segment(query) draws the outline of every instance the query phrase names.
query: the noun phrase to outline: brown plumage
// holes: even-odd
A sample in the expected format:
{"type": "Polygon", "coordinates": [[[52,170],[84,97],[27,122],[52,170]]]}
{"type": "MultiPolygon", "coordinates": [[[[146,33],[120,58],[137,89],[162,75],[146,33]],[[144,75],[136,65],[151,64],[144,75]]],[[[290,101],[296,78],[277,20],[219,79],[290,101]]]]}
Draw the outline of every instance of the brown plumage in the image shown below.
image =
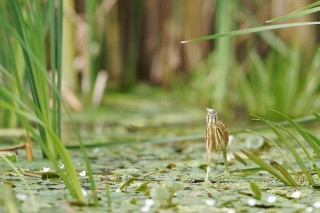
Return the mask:
{"type": "Polygon", "coordinates": [[[207,116],[207,123],[205,137],[206,142],[207,162],[207,172],[205,181],[207,181],[208,180],[210,171],[211,155],[212,152],[217,152],[222,151],[223,153],[224,160],[225,166],[225,170],[226,174],[228,173],[228,169],[226,152],[226,148],[228,144],[229,138],[228,129],[227,127],[222,121],[218,120],[218,116],[215,110],[207,108],[208,113],[207,116]]]}

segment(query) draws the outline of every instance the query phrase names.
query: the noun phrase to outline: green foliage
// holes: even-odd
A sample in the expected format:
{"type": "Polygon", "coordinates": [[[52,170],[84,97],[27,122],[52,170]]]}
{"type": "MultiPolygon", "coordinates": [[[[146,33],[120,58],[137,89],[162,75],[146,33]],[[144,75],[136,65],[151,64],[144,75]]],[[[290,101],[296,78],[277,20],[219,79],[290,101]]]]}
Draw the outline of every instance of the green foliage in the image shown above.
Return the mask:
{"type": "MultiPolygon", "coordinates": [[[[319,169],[315,162],[314,158],[308,150],[308,147],[312,149],[319,159],[319,140],[315,136],[301,128],[296,122],[287,116],[282,113],[272,110],[275,113],[291,124],[298,134],[304,139],[304,143],[299,139],[289,129],[258,116],[253,116],[260,120],[269,126],[278,137],[282,145],[284,145],[291,154],[307,179],[310,185],[314,185],[316,183],[314,179],[311,174],[311,172],[308,168],[308,165],[311,164],[319,179],[320,175],[319,169]],[[297,152],[299,147],[303,152],[309,161],[303,161],[301,155],[297,152]],[[299,146],[298,148],[289,140],[288,136],[299,146]]],[[[280,172],[278,172],[268,164],[258,157],[251,154],[251,153],[241,150],[245,155],[259,165],[265,170],[286,184],[291,183],[288,185],[296,185],[295,181],[291,176],[287,169],[285,168],[277,162],[273,161],[274,167],[280,172]],[[285,178],[286,180],[282,179],[285,178]]],[[[279,148],[280,144],[276,147],[283,153],[285,153],[285,150],[279,148]]],[[[282,155],[284,160],[287,161],[286,155],[282,155]]]]}
{"type": "Polygon", "coordinates": [[[10,153],[2,154],[2,155],[7,158],[10,162],[17,162],[18,160],[18,155],[14,152],[8,152],[10,153]]]}
{"type": "MultiPolygon", "coordinates": [[[[43,6],[40,1],[34,1],[25,0],[21,1],[10,1],[1,2],[0,13],[0,20],[3,27],[0,33],[5,39],[8,46],[7,53],[1,52],[1,59],[0,72],[4,81],[7,83],[0,86],[0,106],[6,110],[10,111],[15,114],[20,122],[32,137],[41,147],[45,155],[53,164],[56,170],[66,185],[72,197],[83,203],[85,203],[77,173],[70,157],[60,138],[61,118],[61,67],[62,25],[62,0],[58,0],[57,20],[55,15],[56,11],[54,1],[46,1],[43,6]],[[51,79],[47,70],[48,62],[46,58],[47,50],[46,52],[47,23],[49,23],[50,39],[51,79]],[[16,56],[15,50],[21,50],[23,57],[16,56]],[[49,98],[52,97],[53,103],[52,108],[50,108],[49,98]],[[39,131],[36,131],[33,126],[33,121],[37,126],[39,131]],[[59,168],[60,162],[64,164],[64,169],[59,168]],[[16,44],[20,48],[8,48],[16,44]],[[28,87],[25,87],[25,75],[28,87]],[[31,91],[32,99],[28,96],[31,91]]],[[[79,141],[87,168],[92,191],[94,192],[95,190],[91,169],[80,135],[74,124],[73,125],[74,131],[79,141]]],[[[96,205],[98,204],[96,194],[93,193],[94,201],[96,205]]],[[[71,118],[67,108],[66,110],[68,117],[71,118]]]]}
{"type": "Polygon", "coordinates": [[[107,182],[106,185],[106,191],[107,205],[108,209],[107,210],[108,212],[112,212],[112,202],[111,197],[109,184],[107,182]]]}
{"type": "Polygon", "coordinates": [[[219,38],[235,36],[247,34],[251,33],[255,33],[264,31],[271,30],[286,28],[293,27],[305,26],[312,25],[319,25],[320,23],[320,22],[301,22],[303,23],[298,23],[280,24],[276,25],[264,26],[257,27],[246,29],[233,31],[215,34],[213,35],[202,37],[190,40],[185,41],[181,41],[181,43],[186,43],[203,41],[215,39],[219,39],[219,38]]]}
{"type": "MultiPolygon", "coordinates": [[[[224,54],[228,49],[226,46],[224,52],[221,51],[218,55],[214,55],[219,63],[212,65],[220,69],[218,77],[213,74],[214,69],[209,65],[202,65],[195,69],[195,79],[191,86],[197,91],[197,95],[205,99],[199,103],[209,104],[206,102],[214,102],[217,107],[221,106],[221,102],[226,102],[230,100],[230,96],[234,94],[236,98],[240,99],[250,113],[265,115],[268,108],[274,108],[290,115],[302,115],[307,110],[319,109],[319,104],[317,95],[319,76],[317,72],[319,68],[319,53],[314,57],[310,66],[303,64],[303,54],[299,48],[287,48],[285,44],[276,36],[266,31],[285,28],[312,25],[319,25],[320,22],[301,22],[299,23],[293,23],[262,26],[233,31],[216,31],[216,34],[185,41],[181,41],[181,43],[197,42],[215,39],[225,39],[230,37],[252,33],[259,33],[259,36],[272,48],[267,57],[261,58],[256,49],[251,47],[249,51],[249,57],[240,65],[232,61],[232,55],[229,51],[228,55],[224,54]],[[219,93],[221,88],[231,88],[230,95],[222,99],[210,98],[209,94],[213,91],[222,95],[226,93],[219,93]],[[234,73],[235,78],[231,78],[230,72],[216,65],[220,63],[224,64],[229,63],[228,68],[233,62],[234,73]],[[215,78],[216,87],[210,87],[210,80],[215,78]],[[226,87],[232,81],[228,81],[230,78],[235,84],[235,89],[233,84],[226,87]],[[219,55],[224,55],[223,59],[219,55]],[[217,87],[220,85],[225,85],[222,87],[217,87]],[[220,79],[219,76],[225,76],[220,79]],[[316,97],[317,101],[313,101],[316,97]]],[[[271,20],[268,22],[284,20],[305,15],[319,11],[318,1],[306,7],[282,17],[271,20]]],[[[254,25],[258,23],[250,16],[243,8],[242,14],[254,25]]]]}
{"type": "Polygon", "coordinates": [[[302,115],[308,110],[314,110],[319,108],[318,95],[318,85],[317,83],[320,79],[319,75],[317,74],[319,67],[319,59],[320,55],[317,53],[309,65],[302,66],[303,57],[298,49],[288,50],[281,50],[287,53],[285,54],[279,54],[274,52],[265,59],[260,58],[254,50],[249,55],[250,61],[245,69],[249,71],[245,71],[240,67],[235,73],[237,78],[235,79],[240,96],[248,110],[251,113],[262,115],[266,114],[267,109],[273,108],[291,115],[302,115]]]}
{"type": "Polygon", "coordinates": [[[272,19],[268,21],[267,22],[267,23],[272,22],[282,21],[306,15],[320,11],[320,1],[316,1],[318,2],[315,2],[306,6],[305,7],[291,13],[287,15],[272,19]]]}
{"type": "Polygon", "coordinates": [[[265,170],[271,174],[282,182],[287,185],[298,186],[294,183],[292,183],[278,171],[275,169],[269,164],[264,161],[260,158],[256,156],[251,153],[244,150],[241,150],[241,152],[247,156],[247,157],[258,165],[265,170]]]}

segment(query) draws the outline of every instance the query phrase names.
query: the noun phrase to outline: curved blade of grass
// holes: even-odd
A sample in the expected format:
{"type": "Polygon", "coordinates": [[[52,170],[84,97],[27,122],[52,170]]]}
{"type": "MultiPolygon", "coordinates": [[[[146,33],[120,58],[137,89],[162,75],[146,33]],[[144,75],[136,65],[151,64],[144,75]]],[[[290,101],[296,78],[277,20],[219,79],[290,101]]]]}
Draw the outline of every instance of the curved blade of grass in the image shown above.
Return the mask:
{"type": "MultiPolygon", "coordinates": [[[[32,108],[38,114],[35,117],[32,113],[28,113],[29,109],[25,106],[25,104],[21,101],[13,94],[9,91],[4,88],[5,87],[0,87],[0,91],[2,95],[10,96],[10,98],[16,102],[22,109],[15,107],[4,102],[0,101],[0,105],[9,109],[13,111],[18,115],[28,120],[32,120],[41,125],[45,130],[50,137],[53,142],[58,154],[65,166],[65,171],[63,171],[58,167],[59,163],[56,157],[52,155],[44,141],[38,137],[37,133],[27,123],[24,123],[25,128],[31,133],[33,137],[40,145],[42,149],[49,159],[53,164],[55,168],[59,173],[65,184],[69,190],[71,195],[75,198],[84,203],[86,203],[82,193],[80,183],[78,179],[76,171],[70,157],[61,141],[54,132],[51,126],[48,126],[52,123],[45,123],[42,114],[39,110],[37,106],[34,105],[32,108]],[[68,175],[65,174],[66,171],[68,175]]],[[[6,75],[10,75],[4,68],[3,71],[1,66],[0,68],[6,75]]],[[[12,82],[16,83],[15,81],[12,82]]]]}
{"type": "Polygon", "coordinates": [[[320,1],[319,1],[312,3],[304,7],[293,12],[293,13],[299,11],[305,10],[315,7],[320,6],[320,1]]]}
{"type": "Polygon", "coordinates": [[[30,187],[28,183],[24,177],[14,164],[9,160],[8,159],[8,158],[2,155],[0,155],[1,158],[14,170],[19,177],[20,181],[21,180],[25,187],[29,195],[32,199],[35,199],[35,196],[30,187]]]}
{"type": "MultiPolygon", "coordinates": [[[[289,49],[287,46],[287,44],[275,34],[276,33],[271,31],[267,31],[263,33],[261,33],[260,37],[271,47],[276,50],[282,55],[286,55],[288,53],[289,49]]],[[[251,13],[253,12],[249,12],[247,7],[242,5],[239,12],[243,14],[245,19],[248,20],[250,25],[253,26],[257,26],[261,24],[256,20],[256,17],[251,13]]]]}
{"type": "Polygon", "coordinates": [[[269,121],[259,116],[253,115],[253,117],[257,118],[264,122],[265,124],[269,125],[272,130],[287,147],[290,151],[293,156],[301,169],[305,175],[308,181],[311,185],[315,184],[315,182],[313,178],[309,172],[306,166],[300,156],[295,149],[295,148],[291,143],[276,127],[269,121]]]}
{"type": "Polygon", "coordinates": [[[247,162],[237,154],[235,153],[233,153],[234,158],[244,165],[247,166],[247,162]]]}
{"type": "Polygon", "coordinates": [[[311,133],[307,131],[306,132],[310,137],[311,139],[312,137],[313,141],[315,141],[317,144],[318,145],[320,146],[320,140],[311,133]]]}
{"type": "Polygon", "coordinates": [[[271,139],[262,134],[251,130],[246,130],[248,131],[258,135],[266,139],[275,145],[275,146],[279,151],[282,156],[284,161],[288,167],[292,172],[296,174],[296,172],[292,166],[289,160],[283,151],[274,140],[271,139]]]}
{"type": "Polygon", "coordinates": [[[278,179],[286,185],[290,186],[291,185],[292,185],[289,180],[288,180],[280,173],[269,164],[264,161],[260,158],[256,156],[249,152],[245,151],[241,149],[239,150],[244,154],[251,160],[257,164],[266,171],[270,173],[272,175],[278,179]]]}
{"type": "Polygon", "coordinates": [[[222,33],[212,35],[198,38],[190,40],[182,41],[179,43],[185,43],[194,42],[203,41],[225,37],[234,36],[252,33],[264,31],[268,30],[272,30],[276,29],[294,27],[312,25],[316,25],[320,24],[320,22],[301,22],[299,23],[279,24],[277,25],[263,26],[246,29],[233,31],[222,33]]]}
{"type": "Polygon", "coordinates": [[[274,161],[272,161],[275,166],[280,172],[292,185],[293,186],[298,186],[298,185],[287,170],[280,164],[277,162],[273,160],[274,161]]]}
{"type": "Polygon", "coordinates": [[[298,17],[306,15],[320,11],[320,7],[316,7],[314,8],[303,10],[297,11],[290,13],[290,14],[279,17],[266,21],[266,23],[276,22],[278,21],[282,21],[298,17]]]}
{"type": "MultiPolygon", "coordinates": [[[[32,115],[34,119],[40,122],[51,137],[54,142],[60,157],[65,166],[65,171],[59,168],[59,163],[56,157],[52,155],[48,148],[44,142],[34,130],[30,125],[26,125],[25,127],[32,135],[35,141],[37,141],[40,145],[42,149],[46,154],[48,158],[53,164],[56,170],[59,171],[60,176],[63,180],[65,184],[69,189],[70,193],[73,197],[78,199],[82,202],[85,203],[84,197],[83,197],[80,184],[73,164],[69,155],[67,155],[66,150],[60,140],[50,127],[49,127],[39,119],[32,115]],[[68,176],[64,173],[67,172],[68,176]]],[[[0,105],[14,111],[18,115],[23,117],[26,119],[30,119],[30,115],[22,110],[19,110],[15,107],[7,104],[0,101],[0,105]]]]}
{"type": "Polygon", "coordinates": [[[301,128],[296,122],[284,114],[275,110],[269,110],[279,115],[285,120],[289,122],[299,133],[305,140],[305,141],[309,143],[309,144],[320,159],[320,150],[319,146],[315,142],[306,132],[306,131],[301,128]]]}
{"type": "MultiPolygon", "coordinates": [[[[39,72],[46,77],[39,82],[46,82],[49,84],[45,87],[51,86],[53,93],[56,97],[57,102],[61,102],[72,124],[74,123],[71,118],[71,116],[67,108],[63,102],[60,94],[59,83],[59,78],[57,87],[51,78],[50,78],[48,74],[45,66],[35,53],[31,47],[28,43],[27,36],[25,36],[25,31],[21,28],[22,33],[18,33],[14,27],[10,26],[9,22],[4,22],[4,26],[19,42],[24,52],[28,57],[28,63],[33,62],[33,66],[37,68],[39,72]]],[[[77,129],[76,125],[72,125],[74,131],[77,136],[86,165],[88,173],[90,184],[93,192],[95,191],[95,187],[91,170],[90,164],[81,138],[79,132],[77,129]]],[[[61,16],[62,12],[62,7],[61,0],[59,0],[59,4],[58,17],[58,22],[61,22],[60,24],[58,23],[58,30],[60,27],[62,31],[62,22],[61,16]]],[[[80,186],[81,185],[76,183],[72,186],[67,188],[71,190],[76,187],[77,192],[81,193],[80,198],[82,194],[80,186]]],[[[23,23],[23,18],[20,11],[19,16],[12,16],[15,17],[19,17],[21,20],[16,20],[17,26],[21,23],[23,23]]],[[[57,61],[57,67],[59,72],[61,64],[61,59],[58,52],[57,61]]],[[[97,205],[97,200],[96,193],[93,194],[95,204],[97,205]]],[[[14,8],[15,13],[18,7],[16,2],[14,8]]],[[[62,32],[58,31],[58,41],[59,39],[59,34],[62,32]]],[[[6,18],[3,16],[0,17],[4,20],[6,18]]],[[[78,180],[74,179],[75,182],[79,182],[78,180]]],[[[60,109],[58,109],[58,113],[60,113],[60,109]]],[[[31,81],[34,78],[30,78],[31,81]]],[[[38,110],[35,111],[39,111],[39,106],[38,110]]],[[[58,129],[60,128],[58,125],[58,129]]],[[[37,77],[37,75],[34,76],[37,77]]],[[[61,42],[60,43],[61,46],[61,42]]]]}
{"type": "Polygon", "coordinates": [[[271,123],[279,128],[280,128],[287,132],[296,142],[302,149],[306,155],[307,157],[310,161],[318,176],[320,179],[320,173],[319,169],[316,164],[314,160],[309,153],[304,145],[288,130],[280,125],[279,125],[275,123],[271,122],[271,123]]]}
{"type": "Polygon", "coordinates": [[[318,120],[320,120],[320,115],[316,114],[318,113],[313,113],[318,120]]]}

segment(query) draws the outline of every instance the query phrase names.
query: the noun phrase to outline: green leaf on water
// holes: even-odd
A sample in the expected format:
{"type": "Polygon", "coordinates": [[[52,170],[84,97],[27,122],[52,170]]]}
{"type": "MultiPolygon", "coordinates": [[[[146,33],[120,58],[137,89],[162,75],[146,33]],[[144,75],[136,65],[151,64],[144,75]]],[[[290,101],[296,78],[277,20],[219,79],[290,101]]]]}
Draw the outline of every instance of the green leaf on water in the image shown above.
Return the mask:
{"type": "Polygon", "coordinates": [[[43,172],[41,176],[43,180],[48,179],[56,179],[60,178],[60,175],[58,173],[52,172],[45,172],[44,174],[43,172]]]}
{"type": "Polygon", "coordinates": [[[127,187],[131,185],[129,184],[132,184],[136,179],[137,181],[137,177],[132,177],[134,178],[131,178],[124,183],[120,188],[120,190],[121,190],[125,189],[125,191],[127,187]]]}
{"type": "Polygon", "coordinates": [[[148,185],[150,182],[151,181],[147,181],[143,183],[142,184],[134,190],[136,191],[134,192],[145,192],[145,191],[149,190],[148,185]]]}
{"type": "Polygon", "coordinates": [[[14,152],[9,152],[5,154],[2,155],[5,156],[9,161],[13,162],[17,162],[18,161],[18,157],[16,153],[14,152]]]}
{"type": "Polygon", "coordinates": [[[255,182],[251,181],[250,183],[250,187],[253,193],[255,198],[260,200],[262,196],[262,193],[259,187],[255,182]]]}

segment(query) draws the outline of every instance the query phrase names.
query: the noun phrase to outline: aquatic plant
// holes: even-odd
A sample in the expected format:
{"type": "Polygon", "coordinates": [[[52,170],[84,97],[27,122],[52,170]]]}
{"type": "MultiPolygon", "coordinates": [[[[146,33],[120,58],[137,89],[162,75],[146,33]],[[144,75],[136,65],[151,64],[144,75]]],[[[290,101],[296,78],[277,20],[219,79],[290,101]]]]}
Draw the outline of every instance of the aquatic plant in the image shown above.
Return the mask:
{"type": "MultiPolygon", "coordinates": [[[[61,109],[64,105],[68,117],[71,119],[70,114],[62,101],[61,94],[62,26],[62,12],[63,4],[62,0],[58,0],[57,11],[55,7],[55,1],[47,1],[43,4],[39,1],[21,0],[23,1],[3,1],[0,5],[0,21],[2,26],[0,34],[3,39],[7,49],[6,53],[1,55],[1,59],[0,69],[1,77],[5,83],[0,85],[0,106],[9,111],[13,112],[31,137],[40,145],[44,155],[52,162],[55,170],[57,171],[67,187],[72,197],[83,203],[86,203],[82,192],[82,188],[77,173],[70,157],[60,138],[61,130],[61,109]],[[46,41],[47,35],[50,35],[50,66],[46,56],[49,52],[46,51],[46,41]],[[65,168],[59,167],[61,161],[65,168]],[[36,124],[38,131],[35,130],[34,124],[36,124]],[[50,98],[52,98],[52,106],[50,103],[50,98]],[[49,66],[51,74],[47,69],[49,66]],[[32,98],[28,95],[30,91],[32,98]]],[[[73,122],[72,124],[73,129],[81,146],[82,153],[86,164],[95,204],[97,205],[97,201],[94,184],[89,162],[79,133],[73,122]]]]}
{"type": "MultiPolygon", "coordinates": [[[[319,140],[317,137],[305,130],[293,120],[287,116],[282,113],[272,110],[275,113],[285,120],[296,130],[295,134],[287,128],[258,116],[253,117],[263,122],[268,125],[277,136],[279,140],[276,144],[278,148],[281,152],[285,153],[287,152],[283,148],[279,148],[282,144],[286,147],[294,158],[297,164],[300,168],[304,175],[310,185],[316,184],[315,180],[311,174],[312,171],[315,171],[319,179],[320,175],[319,169],[315,162],[315,159],[312,155],[308,150],[309,146],[316,155],[318,159],[320,155],[320,145],[319,140]],[[294,141],[307,157],[308,161],[303,161],[301,154],[298,153],[298,149],[292,141],[294,141]],[[295,136],[298,132],[303,139],[303,142],[295,136]],[[313,170],[308,169],[308,165],[312,165],[313,170]]],[[[247,157],[256,163],[262,168],[267,171],[281,181],[287,185],[297,186],[298,185],[288,170],[276,161],[273,160],[273,166],[272,166],[264,161],[259,157],[254,155],[253,154],[243,150],[241,150],[247,157]]],[[[289,161],[289,166],[294,174],[297,174],[289,161]]],[[[288,162],[287,158],[283,154],[282,156],[284,161],[288,162]]],[[[316,118],[319,119],[318,115],[315,114],[316,118]]]]}

